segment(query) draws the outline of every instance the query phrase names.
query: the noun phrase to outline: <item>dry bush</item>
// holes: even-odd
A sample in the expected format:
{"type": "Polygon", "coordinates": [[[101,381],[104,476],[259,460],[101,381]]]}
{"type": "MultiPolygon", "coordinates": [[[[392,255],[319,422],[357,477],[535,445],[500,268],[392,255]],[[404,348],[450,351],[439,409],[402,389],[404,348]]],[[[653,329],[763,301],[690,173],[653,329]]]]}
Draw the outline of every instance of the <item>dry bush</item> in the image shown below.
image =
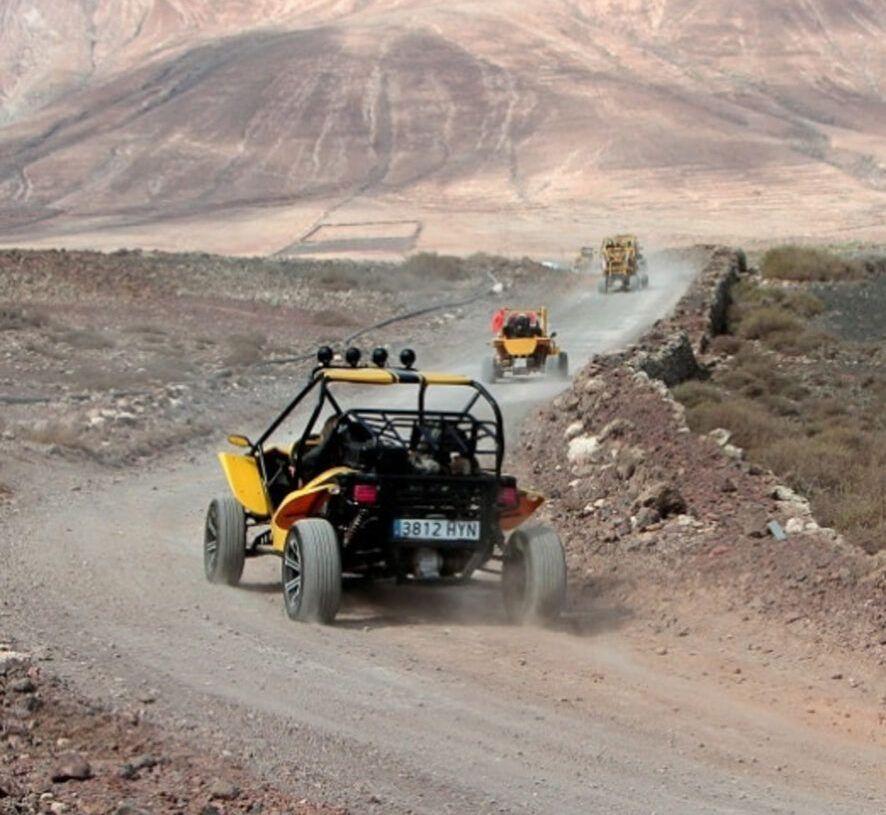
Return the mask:
{"type": "Polygon", "coordinates": [[[750,397],[779,396],[794,400],[803,398],[808,394],[799,382],[780,373],[770,358],[749,348],[743,348],[733,359],[730,366],[717,376],[717,381],[729,389],[750,397]]]}
{"type": "Polygon", "coordinates": [[[726,428],[732,432],[734,441],[738,446],[753,451],[771,444],[792,430],[787,420],[773,416],[765,407],[750,399],[742,397],[725,398],[720,402],[704,402],[687,410],[687,423],[696,432],[705,433],[716,428],[726,428]]]}
{"type": "Polygon", "coordinates": [[[168,331],[162,327],[149,323],[136,323],[125,327],[123,330],[127,333],[136,334],[141,334],[157,336],[168,336],[168,331]]]}
{"type": "Polygon", "coordinates": [[[230,335],[227,339],[229,350],[224,359],[225,364],[232,367],[244,367],[257,363],[262,357],[262,352],[266,342],[265,336],[257,332],[230,335]]]}
{"type": "Polygon", "coordinates": [[[58,342],[64,343],[77,350],[106,350],[115,347],[115,341],[109,337],[91,329],[70,329],[54,333],[54,339],[58,342]]]}
{"type": "Polygon", "coordinates": [[[762,306],[750,310],[742,316],[739,328],[740,335],[747,339],[763,339],[773,333],[800,332],[804,329],[802,325],[790,312],[782,308],[771,306],[762,306]]]}
{"type": "Polygon", "coordinates": [[[714,385],[696,380],[690,380],[673,387],[673,396],[687,408],[694,408],[707,403],[718,403],[722,401],[722,392],[714,385]]]}
{"type": "Polygon", "coordinates": [[[843,425],[835,425],[812,437],[798,436],[783,439],[755,453],[762,463],[781,475],[791,486],[810,498],[815,515],[823,524],[836,528],[849,535],[855,543],[871,553],[886,549],[886,433],[868,433],[843,425]]]}
{"type": "Polygon", "coordinates": [[[833,345],[835,341],[834,337],[824,332],[803,330],[799,332],[793,331],[774,332],[766,338],[766,344],[775,350],[788,355],[804,355],[809,354],[819,349],[833,345]]]}
{"type": "Polygon", "coordinates": [[[92,455],[94,451],[88,441],[79,429],[70,424],[56,420],[43,420],[35,423],[32,427],[24,429],[23,436],[33,442],[46,445],[55,445],[59,447],[92,455]]]}
{"type": "Polygon", "coordinates": [[[0,331],[9,331],[44,327],[49,324],[49,320],[43,309],[15,304],[0,305],[0,331]]]}
{"type": "Polygon", "coordinates": [[[430,252],[422,252],[409,257],[403,265],[403,269],[412,276],[420,280],[434,280],[455,281],[460,280],[468,276],[465,265],[461,259],[453,256],[441,255],[430,252]]]}
{"type": "Polygon", "coordinates": [[[846,260],[826,250],[794,246],[783,246],[766,251],[761,264],[761,270],[764,278],[797,281],[827,281],[857,279],[865,274],[864,266],[860,263],[846,260]]]}
{"type": "Polygon", "coordinates": [[[715,354],[729,355],[730,356],[738,353],[742,346],[741,338],[731,335],[724,334],[714,337],[710,344],[710,351],[715,354]]]}
{"type": "Polygon", "coordinates": [[[313,314],[313,320],[317,325],[325,327],[334,327],[355,326],[359,324],[359,320],[351,313],[338,309],[332,308],[318,309],[313,314]]]}

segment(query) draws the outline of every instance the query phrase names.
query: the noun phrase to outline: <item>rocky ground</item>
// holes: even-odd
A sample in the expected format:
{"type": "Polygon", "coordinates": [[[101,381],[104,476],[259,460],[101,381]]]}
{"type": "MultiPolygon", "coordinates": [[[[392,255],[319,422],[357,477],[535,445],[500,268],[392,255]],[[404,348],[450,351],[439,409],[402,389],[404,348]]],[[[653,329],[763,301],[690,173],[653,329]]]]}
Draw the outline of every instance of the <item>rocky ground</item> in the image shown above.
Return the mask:
{"type": "Polygon", "coordinates": [[[422,254],[403,264],[232,259],[206,255],[8,251],[0,253],[0,406],[0,447],[13,456],[48,455],[92,458],[104,464],[121,465],[203,437],[237,406],[254,413],[256,408],[250,394],[257,388],[289,394],[319,344],[329,343],[340,349],[344,338],[380,321],[435,304],[462,303],[360,336],[359,345],[417,343],[436,332],[457,332],[458,322],[475,308],[489,309],[482,296],[495,285],[506,291],[568,285],[562,275],[533,262],[476,256],[465,261],[422,254]],[[480,296],[477,305],[462,302],[480,296]]]}
{"type": "Polygon", "coordinates": [[[855,548],[834,530],[818,527],[807,502],[764,469],[748,461],[724,428],[703,436],[692,433],[686,425],[684,407],[673,399],[668,389],[711,362],[710,341],[724,326],[728,287],[740,277],[743,257],[719,251],[671,319],[657,325],[629,352],[597,358],[574,379],[573,387],[526,425],[523,466],[551,497],[546,513],[565,536],[575,596],[605,596],[656,616],[686,597],[703,595],[719,609],[785,626],[809,642],[830,643],[865,656],[882,669],[886,659],[886,561],[855,548]]]}
{"type": "Polygon", "coordinates": [[[317,805],[281,793],[260,782],[234,762],[220,744],[206,752],[195,752],[192,747],[147,721],[147,711],[155,699],[150,692],[143,693],[138,706],[109,710],[77,698],[64,684],[42,670],[40,662],[12,648],[12,643],[0,643],[0,814],[27,815],[33,813],[143,815],[158,811],[206,815],[250,814],[333,815],[343,810],[317,805]]]}

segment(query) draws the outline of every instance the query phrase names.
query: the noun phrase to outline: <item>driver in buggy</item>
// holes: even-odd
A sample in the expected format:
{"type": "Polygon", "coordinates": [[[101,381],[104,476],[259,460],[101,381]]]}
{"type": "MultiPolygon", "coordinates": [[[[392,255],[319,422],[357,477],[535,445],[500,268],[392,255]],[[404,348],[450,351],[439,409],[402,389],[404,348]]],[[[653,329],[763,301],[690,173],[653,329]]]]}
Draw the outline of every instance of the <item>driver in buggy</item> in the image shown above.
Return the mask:
{"type": "Polygon", "coordinates": [[[505,337],[509,339],[535,337],[541,336],[542,332],[536,312],[525,312],[523,313],[514,313],[510,315],[503,329],[505,337]]]}

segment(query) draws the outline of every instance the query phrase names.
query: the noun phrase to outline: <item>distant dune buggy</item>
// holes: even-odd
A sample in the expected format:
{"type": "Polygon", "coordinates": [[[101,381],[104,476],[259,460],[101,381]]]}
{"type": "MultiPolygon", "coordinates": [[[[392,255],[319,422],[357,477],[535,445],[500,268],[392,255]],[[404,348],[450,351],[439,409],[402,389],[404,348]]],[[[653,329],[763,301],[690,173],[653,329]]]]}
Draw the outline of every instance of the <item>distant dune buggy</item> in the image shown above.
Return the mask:
{"type": "Polygon", "coordinates": [[[499,310],[493,317],[492,328],[495,336],[492,342],[493,355],[484,359],[481,376],[483,381],[490,384],[507,375],[522,376],[540,372],[562,379],[568,379],[568,355],[555,342],[556,332],[549,333],[548,314],[547,309],[543,307],[532,309],[515,309],[507,307],[499,310]]]}
{"type": "Polygon", "coordinates": [[[360,575],[411,581],[464,581],[491,560],[500,560],[504,606],[511,621],[550,620],[559,615],[565,603],[566,571],[562,546],[556,532],[546,527],[518,528],[543,502],[542,496],[517,488],[515,478],[502,474],[504,447],[502,415],[496,402],[482,385],[460,375],[426,373],[413,370],[414,353],[403,351],[401,368],[387,368],[384,348],[373,352],[374,367],[361,366],[358,349],[347,350],[348,365],[332,365],[333,351],[323,347],[307,384],[255,442],[237,434],[227,439],[246,452],[218,454],[232,494],[211,501],[205,520],[204,563],[206,577],[213,583],[238,584],[247,556],[278,555],[285,610],[292,619],[330,623],[339,609],[343,575],[360,575]],[[392,386],[414,390],[414,408],[344,408],[339,401],[343,387],[392,386]],[[311,395],[316,399],[302,432],[291,447],[271,446],[267,441],[297,407],[311,395]],[[429,408],[432,394],[466,392],[466,403],[457,410],[429,408]]]}
{"type": "Polygon", "coordinates": [[[602,275],[598,288],[601,293],[608,293],[616,289],[627,291],[648,286],[647,262],[641,250],[637,236],[630,234],[623,234],[607,238],[603,241],[600,253],[601,257],[602,275]]]}

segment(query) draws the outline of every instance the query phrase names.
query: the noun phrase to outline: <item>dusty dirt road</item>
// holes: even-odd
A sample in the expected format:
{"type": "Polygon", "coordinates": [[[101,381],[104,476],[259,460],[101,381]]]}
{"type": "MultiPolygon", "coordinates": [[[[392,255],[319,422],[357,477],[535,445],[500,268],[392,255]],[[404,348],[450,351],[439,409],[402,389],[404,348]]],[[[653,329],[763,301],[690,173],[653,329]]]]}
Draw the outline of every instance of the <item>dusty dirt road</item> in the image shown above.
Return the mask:
{"type": "MultiPolygon", "coordinates": [[[[505,626],[496,583],[483,579],[464,589],[398,588],[382,585],[346,593],[343,612],[334,628],[293,624],[283,615],[276,560],[251,561],[239,590],[209,586],[203,578],[200,543],[206,502],[223,487],[211,449],[201,456],[123,474],[47,472],[45,499],[24,502],[2,550],[2,587],[7,621],[30,641],[50,646],[57,669],[92,695],[122,706],[155,697],[151,714],[257,766],[277,782],[362,812],[681,813],[882,813],[886,790],[882,733],[809,724],[794,710],[801,697],[790,688],[817,688],[812,678],[758,661],[753,689],[745,689],[725,655],[733,635],[701,621],[687,648],[662,654],[647,626],[632,623],[630,610],[600,608],[582,616],[571,615],[557,631],[505,626]]],[[[691,265],[653,268],[651,289],[633,295],[602,297],[593,292],[551,310],[575,365],[592,352],[624,344],[675,303],[693,275],[691,265]]],[[[556,386],[537,383],[495,387],[512,425],[528,406],[551,396],[556,386]]],[[[472,373],[482,339],[464,339],[453,354],[427,348],[427,359],[472,373]]],[[[273,413],[273,406],[258,411],[257,427],[273,413]]],[[[477,325],[476,338],[486,337],[486,325],[477,325]]]]}

